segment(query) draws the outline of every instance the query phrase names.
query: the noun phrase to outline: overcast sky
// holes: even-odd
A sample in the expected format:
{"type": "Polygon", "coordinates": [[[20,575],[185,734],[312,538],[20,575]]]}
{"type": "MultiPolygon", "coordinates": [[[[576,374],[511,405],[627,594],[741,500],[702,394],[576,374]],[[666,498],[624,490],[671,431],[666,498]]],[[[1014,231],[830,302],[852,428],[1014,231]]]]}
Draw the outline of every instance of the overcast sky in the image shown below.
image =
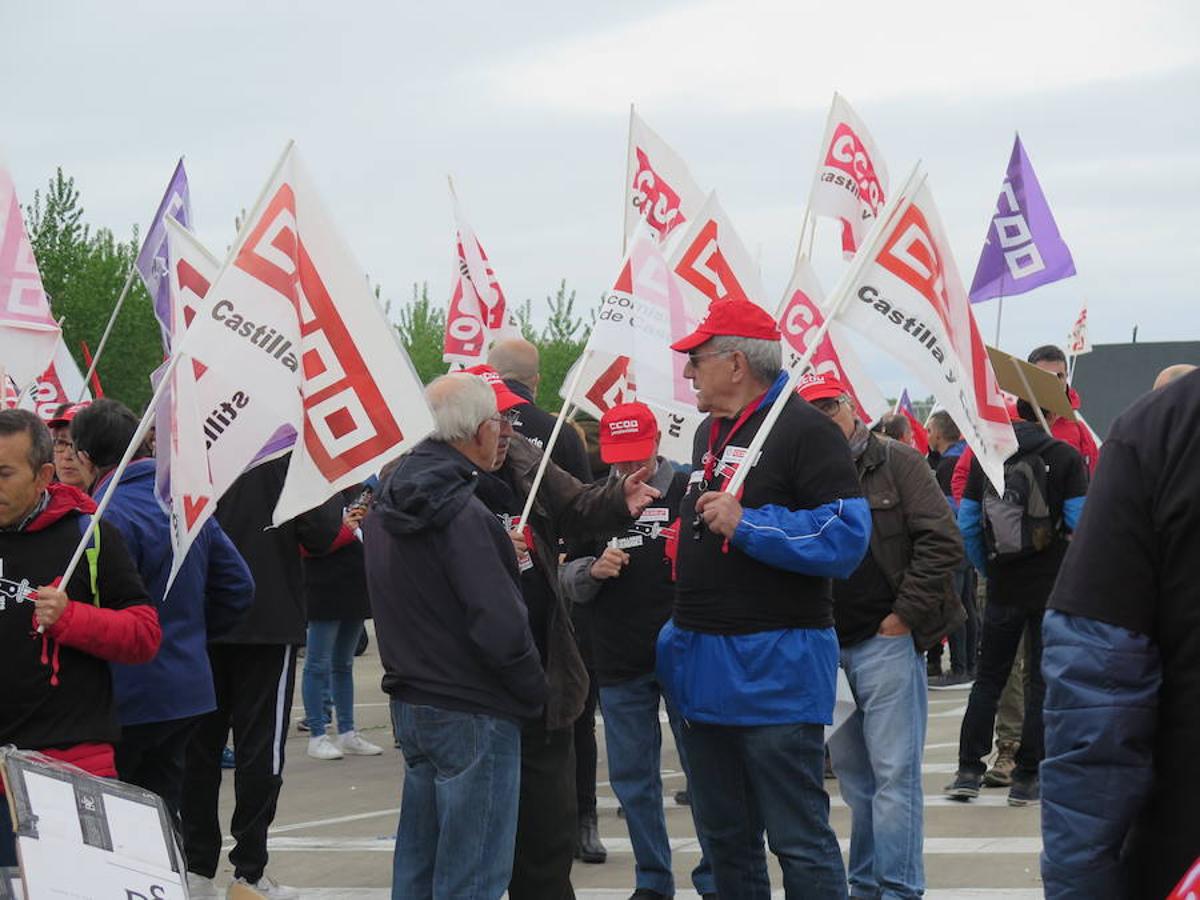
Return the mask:
{"type": "MultiPolygon", "coordinates": [[[[785,287],[831,94],[839,90],[868,124],[896,182],[923,158],[964,279],[970,283],[1016,132],[1020,131],[1080,275],[1005,302],[1002,347],[1022,355],[1038,342],[1062,342],[1086,296],[1094,343],[1127,341],[1135,324],[1141,340],[1200,339],[1195,216],[1200,194],[1200,5],[1194,2],[964,3],[639,2],[570,3],[132,3],[5,3],[0,9],[0,153],[26,203],[59,165],[77,180],[89,221],[127,235],[135,222],[146,228],[178,155],[186,156],[198,235],[216,252],[232,241],[234,214],[252,203],[286,140],[293,137],[361,264],[398,302],[421,280],[442,303],[451,288],[453,223],[445,176],[452,172],[463,204],[510,299],[541,301],[564,277],[588,305],[612,282],[619,260],[629,103],[686,159],[701,188],[716,189],[750,251],[758,255],[772,303],[785,287]]],[[[842,270],[836,224],[821,222],[814,257],[827,290],[842,270]]],[[[895,363],[870,349],[862,354],[887,395],[909,380],[895,363]]],[[[975,308],[988,341],[995,334],[995,302],[975,308]]]]}

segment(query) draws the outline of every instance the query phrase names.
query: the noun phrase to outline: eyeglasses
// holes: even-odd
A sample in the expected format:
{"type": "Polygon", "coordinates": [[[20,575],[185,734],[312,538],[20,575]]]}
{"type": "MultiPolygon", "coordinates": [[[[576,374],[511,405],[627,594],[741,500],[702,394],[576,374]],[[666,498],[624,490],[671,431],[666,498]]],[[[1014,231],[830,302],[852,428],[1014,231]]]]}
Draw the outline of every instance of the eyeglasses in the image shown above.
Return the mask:
{"type": "Polygon", "coordinates": [[[812,401],[811,405],[827,416],[832,416],[836,414],[844,401],[841,396],[836,398],[825,398],[812,401]]]}
{"type": "Polygon", "coordinates": [[[56,439],[53,444],[53,449],[56,454],[65,455],[75,455],[75,446],[72,441],[63,439],[56,439]]]}
{"type": "Polygon", "coordinates": [[[698,361],[707,357],[726,355],[736,351],[730,350],[719,350],[700,353],[693,351],[688,351],[688,357],[689,363],[694,367],[698,367],[698,361]]]}

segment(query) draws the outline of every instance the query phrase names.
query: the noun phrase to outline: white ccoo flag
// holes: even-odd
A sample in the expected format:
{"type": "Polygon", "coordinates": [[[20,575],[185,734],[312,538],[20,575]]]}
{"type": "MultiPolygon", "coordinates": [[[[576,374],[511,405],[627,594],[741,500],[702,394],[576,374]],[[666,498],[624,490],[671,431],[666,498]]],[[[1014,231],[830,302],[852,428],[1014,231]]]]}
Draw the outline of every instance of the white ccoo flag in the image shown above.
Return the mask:
{"type": "Polygon", "coordinates": [[[627,168],[623,201],[624,212],[624,235],[626,243],[630,241],[640,220],[645,220],[661,243],[696,216],[706,197],[694,180],[682,158],[631,109],[627,168]]]}
{"type": "Polygon", "coordinates": [[[320,504],[336,491],[363,480],[429,433],[433,422],[415,371],[377,304],[366,279],[332,222],[293,146],[289,145],[180,342],[175,360],[177,366],[199,363],[204,368],[191,398],[181,391],[175,398],[180,440],[172,442],[172,494],[176,493],[175,479],[184,471],[190,478],[209,473],[209,492],[174,507],[193,522],[210,513],[212,505],[281,429],[290,426],[298,435],[273,521],[278,524],[320,504]]]}

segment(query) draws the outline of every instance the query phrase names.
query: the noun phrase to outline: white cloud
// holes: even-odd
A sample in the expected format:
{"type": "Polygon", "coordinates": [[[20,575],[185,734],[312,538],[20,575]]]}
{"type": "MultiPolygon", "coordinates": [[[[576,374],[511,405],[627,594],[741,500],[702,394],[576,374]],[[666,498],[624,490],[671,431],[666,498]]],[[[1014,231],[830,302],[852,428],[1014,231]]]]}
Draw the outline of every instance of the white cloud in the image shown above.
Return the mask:
{"type": "Polygon", "coordinates": [[[749,111],[820,107],[828,102],[831,84],[855,102],[920,94],[940,96],[1010,96],[1163,72],[1196,62],[1197,4],[1095,0],[1087,4],[1028,0],[987,3],[935,0],[915,4],[878,0],[832,5],[778,0],[710,1],[677,8],[585,37],[570,38],[532,54],[523,53],[478,73],[500,101],[519,106],[556,108],[574,113],[611,112],[633,101],[654,108],[685,103],[715,111],[749,111]]]}

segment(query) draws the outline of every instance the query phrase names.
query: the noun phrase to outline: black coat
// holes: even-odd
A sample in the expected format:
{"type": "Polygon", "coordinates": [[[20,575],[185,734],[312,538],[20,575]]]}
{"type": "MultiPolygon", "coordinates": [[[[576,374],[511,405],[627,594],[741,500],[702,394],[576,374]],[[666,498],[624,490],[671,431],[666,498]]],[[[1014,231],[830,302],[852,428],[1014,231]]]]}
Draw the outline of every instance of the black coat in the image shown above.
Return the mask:
{"type": "Polygon", "coordinates": [[[255,597],[250,610],[237,627],[213,642],[235,644],[305,644],[307,617],[305,607],[301,547],[311,553],[322,553],[328,550],[341,528],[342,502],[340,493],[317,507],[277,527],[271,527],[272,513],[282,491],[290,454],[262,464],[241,475],[219,501],[216,517],[248,565],[255,580],[255,597]]]}
{"type": "Polygon", "coordinates": [[[513,545],[497,519],[474,494],[479,474],[470,461],[448,445],[428,440],[419,444],[385,477],[364,527],[366,575],[380,653],[384,665],[383,690],[405,702],[516,719],[530,719],[542,713],[548,685],[526,616],[513,545]]]}
{"type": "MultiPolygon", "coordinates": [[[[363,543],[357,537],[326,554],[305,555],[303,563],[306,604],[309,621],[365,620],[371,617],[365,573],[363,543]]],[[[349,506],[361,493],[361,486],[341,491],[340,498],[343,506],[349,506]]]]}
{"type": "MultiPolygon", "coordinates": [[[[540,451],[544,450],[556,421],[556,417],[535,406],[533,393],[526,385],[514,379],[506,379],[505,383],[514,393],[528,401],[526,405],[519,407],[520,420],[514,429],[540,451]]],[[[586,448],[573,427],[565,422],[551,452],[551,461],[583,484],[588,484],[593,480],[586,448]]]]}

